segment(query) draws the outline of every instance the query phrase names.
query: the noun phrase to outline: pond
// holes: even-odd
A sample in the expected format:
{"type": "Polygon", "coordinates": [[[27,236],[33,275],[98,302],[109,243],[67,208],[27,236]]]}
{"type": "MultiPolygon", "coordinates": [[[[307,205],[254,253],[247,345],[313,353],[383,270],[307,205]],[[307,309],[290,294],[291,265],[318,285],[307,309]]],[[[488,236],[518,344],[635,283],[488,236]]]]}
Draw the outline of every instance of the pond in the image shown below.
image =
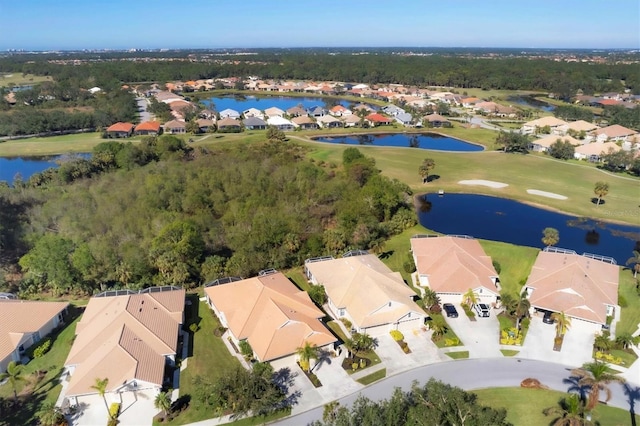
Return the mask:
{"type": "Polygon", "coordinates": [[[41,172],[49,168],[58,166],[55,161],[60,157],[19,157],[15,158],[0,158],[0,181],[7,181],[10,185],[18,173],[24,181],[28,180],[33,174],[41,172]]]}
{"type": "Polygon", "coordinates": [[[511,96],[507,97],[507,101],[520,105],[540,109],[549,112],[554,110],[555,106],[539,100],[532,96],[520,95],[511,96]]]}
{"type": "MultiPolygon", "coordinates": [[[[241,113],[241,112],[250,108],[255,108],[262,111],[271,107],[276,107],[285,111],[290,108],[301,105],[305,108],[320,106],[327,109],[326,99],[317,97],[300,97],[278,96],[267,96],[263,97],[249,96],[226,96],[222,97],[214,97],[200,101],[210,109],[218,111],[222,111],[226,109],[232,109],[241,113]]],[[[333,106],[336,102],[348,108],[352,106],[354,102],[332,98],[333,106]]]]}
{"type": "Polygon", "coordinates": [[[432,150],[464,152],[469,152],[482,151],[484,148],[480,145],[470,143],[450,137],[432,133],[418,134],[395,133],[393,134],[354,134],[346,136],[337,136],[313,138],[315,141],[352,145],[364,145],[418,148],[432,150]]]}
{"type": "MultiPolygon", "coordinates": [[[[613,257],[619,265],[624,265],[640,244],[640,227],[616,224],[590,219],[576,217],[538,208],[512,200],[482,195],[464,194],[427,194],[420,198],[421,203],[418,210],[419,223],[424,227],[445,234],[469,235],[478,238],[540,248],[544,246],[541,241],[543,228],[550,227],[558,229],[560,239],[558,247],[574,250],[579,254],[589,253],[613,257]]],[[[606,208],[605,204],[598,208],[606,208]]]]}

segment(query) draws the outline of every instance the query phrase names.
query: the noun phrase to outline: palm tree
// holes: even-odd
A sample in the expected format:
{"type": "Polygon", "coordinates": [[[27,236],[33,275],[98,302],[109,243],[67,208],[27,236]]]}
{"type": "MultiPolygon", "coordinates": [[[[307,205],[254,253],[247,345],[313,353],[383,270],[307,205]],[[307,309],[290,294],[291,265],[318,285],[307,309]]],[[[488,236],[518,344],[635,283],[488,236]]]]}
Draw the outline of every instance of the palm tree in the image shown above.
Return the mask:
{"type": "Polygon", "coordinates": [[[605,182],[601,181],[597,181],[594,187],[594,193],[598,196],[598,200],[597,205],[599,206],[603,197],[608,194],[609,188],[609,184],[605,182]]]}
{"type": "Polygon", "coordinates": [[[13,390],[14,398],[14,403],[17,402],[17,383],[26,380],[22,375],[22,366],[14,361],[11,361],[8,365],[5,373],[0,373],[0,381],[7,379],[11,385],[13,390]]]}
{"type": "Polygon", "coordinates": [[[500,295],[500,301],[505,310],[507,314],[511,316],[515,313],[518,301],[510,294],[508,293],[504,293],[500,295]]]}
{"type": "Polygon", "coordinates": [[[590,412],[596,406],[600,399],[600,391],[606,392],[606,403],[611,397],[611,391],[607,386],[609,383],[614,382],[624,383],[624,378],[608,373],[607,363],[595,361],[597,362],[587,363],[581,368],[572,370],[572,375],[579,378],[579,384],[590,389],[587,403],[585,409],[590,412]]]}
{"type": "Polygon", "coordinates": [[[423,298],[422,298],[425,308],[429,309],[430,308],[436,305],[439,305],[440,301],[440,299],[437,293],[431,289],[429,288],[425,288],[423,294],[423,298]]]}
{"type": "Polygon", "coordinates": [[[556,245],[559,241],[559,233],[557,229],[549,227],[548,227],[543,230],[543,235],[542,242],[548,247],[556,245]]]}
{"type": "Polygon", "coordinates": [[[469,288],[466,293],[463,294],[463,303],[467,304],[470,308],[471,307],[478,303],[479,300],[477,295],[476,294],[473,289],[469,288]]]}
{"type": "Polygon", "coordinates": [[[626,332],[617,335],[615,340],[617,344],[621,346],[624,349],[626,349],[633,345],[637,344],[639,338],[633,337],[630,333],[626,332]]]}
{"type": "Polygon", "coordinates": [[[640,251],[634,250],[633,252],[633,256],[626,261],[626,265],[630,265],[633,264],[634,278],[636,278],[637,274],[640,270],[640,251]]]}
{"type": "Polygon", "coordinates": [[[353,338],[355,345],[354,349],[356,353],[368,352],[374,349],[377,345],[377,340],[366,333],[354,333],[353,338]]]}
{"type": "Polygon", "coordinates": [[[434,160],[430,158],[426,158],[422,163],[418,171],[419,175],[423,178],[423,183],[428,182],[429,173],[435,166],[436,165],[434,160]]]}
{"type": "Polygon", "coordinates": [[[609,337],[608,335],[602,334],[598,334],[600,335],[596,335],[594,342],[594,346],[598,351],[605,352],[610,350],[612,346],[612,342],[609,337]]]}
{"type": "Polygon", "coordinates": [[[45,402],[40,410],[38,411],[37,416],[40,425],[45,426],[57,426],[65,422],[65,418],[60,409],[56,406],[54,402],[45,402]]]}
{"type": "Polygon", "coordinates": [[[435,316],[430,323],[430,328],[433,332],[433,334],[436,340],[440,339],[447,331],[448,327],[443,317],[441,316],[435,316]]]}
{"type": "Polygon", "coordinates": [[[316,345],[312,345],[308,342],[305,341],[303,346],[296,349],[296,352],[300,359],[300,364],[306,372],[310,372],[310,359],[318,359],[318,349],[316,345]]]}
{"type": "Polygon", "coordinates": [[[556,337],[563,337],[570,328],[571,324],[571,318],[569,317],[563,312],[557,313],[558,312],[551,314],[551,318],[555,321],[556,325],[556,337]]]}
{"type": "Polygon", "coordinates": [[[515,308],[515,312],[517,317],[517,322],[516,327],[519,331],[520,326],[520,322],[522,318],[528,316],[531,305],[526,292],[522,292],[518,300],[515,308]]]}
{"type": "Polygon", "coordinates": [[[354,354],[356,349],[356,345],[354,339],[352,338],[350,339],[346,339],[343,343],[348,353],[348,357],[346,358],[351,358],[353,354],[354,354]]]}
{"type": "Polygon", "coordinates": [[[109,379],[107,378],[102,379],[98,378],[95,378],[95,382],[94,385],[90,386],[90,388],[95,389],[99,395],[103,398],[106,409],[109,414],[109,409],[105,394],[106,394],[106,390],[108,385],[109,379]]]}
{"type": "Polygon", "coordinates": [[[163,411],[165,418],[171,409],[171,403],[172,403],[170,395],[166,392],[160,392],[155,398],[154,403],[154,407],[158,409],[163,411]]]}
{"type": "Polygon", "coordinates": [[[551,424],[554,426],[586,426],[594,424],[591,421],[584,418],[584,406],[578,394],[571,394],[559,401],[559,406],[550,407],[543,410],[544,416],[554,416],[556,420],[551,424]]]}

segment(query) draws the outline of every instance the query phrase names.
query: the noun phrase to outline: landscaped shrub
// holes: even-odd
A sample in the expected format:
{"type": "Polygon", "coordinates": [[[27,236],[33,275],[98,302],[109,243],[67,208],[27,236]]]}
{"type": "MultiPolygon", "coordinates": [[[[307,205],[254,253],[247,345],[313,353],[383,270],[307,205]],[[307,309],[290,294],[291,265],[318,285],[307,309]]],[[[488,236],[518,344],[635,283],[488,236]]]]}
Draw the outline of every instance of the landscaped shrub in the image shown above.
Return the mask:
{"type": "Polygon", "coordinates": [[[467,317],[471,318],[475,318],[476,315],[475,314],[471,309],[469,305],[465,303],[462,303],[461,305],[467,317]]]}
{"type": "Polygon", "coordinates": [[[500,344],[507,345],[522,345],[522,334],[517,333],[517,328],[513,327],[507,329],[501,330],[500,340],[500,344]]]}
{"type": "Polygon", "coordinates": [[[625,308],[628,307],[628,303],[624,297],[625,296],[619,295],[618,298],[618,303],[621,308],[625,308]]]}
{"type": "Polygon", "coordinates": [[[615,357],[614,355],[597,351],[596,350],[595,357],[597,360],[601,360],[618,365],[623,365],[624,363],[621,357],[615,357]]]}
{"type": "Polygon", "coordinates": [[[404,340],[404,336],[400,331],[396,330],[392,330],[391,329],[390,334],[392,337],[396,342],[404,340]]]}
{"type": "Polygon", "coordinates": [[[33,357],[35,358],[39,358],[41,357],[48,352],[51,346],[51,339],[46,339],[43,343],[38,346],[33,352],[33,357]]]}
{"type": "Polygon", "coordinates": [[[241,353],[245,358],[249,359],[253,357],[253,351],[251,346],[248,342],[247,340],[241,340],[239,343],[239,348],[241,353]]]}
{"type": "Polygon", "coordinates": [[[112,403],[109,408],[109,415],[111,419],[115,419],[119,416],[120,412],[120,403],[112,403]]]}
{"type": "Polygon", "coordinates": [[[347,318],[340,318],[340,320],[348,330],[351,330],[352,326],[351,320],[350,322],[347,318]]]}
{"type": "Polygon", "coordinates": [[[499,262],[495,260],[493,260],[492,263],[494,268],[499,275],[501,271],[501,266],[499,262]]]}
{"type": "Polygon", "coordinates": [[[454,337],[455,338],[445,338],[445,345],[446,347],[457,346],[460,344],[460,340],[458,338],[454,337]]]}
{"type": "Polygon", "coordinates": [[[197,323],[191,323],[189,327],[189,328],[192,333],[196,333],[199,329],[199,327],[197,323]]]}

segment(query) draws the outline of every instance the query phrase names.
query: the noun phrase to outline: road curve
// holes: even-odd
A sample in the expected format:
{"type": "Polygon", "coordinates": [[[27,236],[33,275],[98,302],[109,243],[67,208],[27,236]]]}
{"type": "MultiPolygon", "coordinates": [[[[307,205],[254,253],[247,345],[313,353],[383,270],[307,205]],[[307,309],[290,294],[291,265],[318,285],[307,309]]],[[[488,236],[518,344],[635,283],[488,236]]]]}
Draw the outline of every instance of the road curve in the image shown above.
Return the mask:
{"type": "MultiPolygon", "coordinates": [[[[359,392],[339,399],[339,403],[344,406],[352,404],[359,394],[373,400],[381,400],[390,397],[393,391],[397,386],[407,391],[415,379],[422,384],[430,378],[434,378],[466,390],[502,387],[518,387],[523,379],[530,377],[538,379],[541,383],[554,390],[565,392],[571,387],[570,376],[570,368],[564,365],[532,360],[513,358],[497,358],[493,359],[476,359],[452,361],[428,365],[392,376],[371,385],[359,392]]],[[[271,424],[297,426],[304,425],[322,418],[323,406],[283,419],[271,424]]],[[[610,386],[612,397],[608,404],[623,409],[630,410],[630,398],[626,396],[624,386],[613,382],[610,386]]],[[[640,387],[637,383],[629,384],[634,391],[637,406],[640,399],[640,387]]]]}

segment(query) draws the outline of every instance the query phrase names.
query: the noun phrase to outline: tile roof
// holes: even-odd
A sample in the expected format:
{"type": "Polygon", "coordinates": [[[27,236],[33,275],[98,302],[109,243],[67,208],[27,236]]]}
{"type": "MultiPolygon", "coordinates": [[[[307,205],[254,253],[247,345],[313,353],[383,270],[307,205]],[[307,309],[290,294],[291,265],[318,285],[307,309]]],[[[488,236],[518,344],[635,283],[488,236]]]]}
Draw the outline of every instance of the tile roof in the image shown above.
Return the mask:
{"type": "Polygon", "coordinates": [[[4,359],[16,349],[25,335],[38,331],[67,307],[70,304],[66,302],[51,302],[19,300],[0,300],[0,360],[4,359]]]}
{"type": "Polygon", "coordinates": [[[575,131],[584,131],[586,132],[598,129],[598,125],[588,122],[584,120],[578,120],[576,121],[570,122],[565,126],[569,129],[571,129],[575,131]]]}
{"type": "Polygon", "coordinates": [[[365,118],[370,121],[382,123],[390,123],[391,121],[392,120],[378,113],[373,113],[368,115],[365,118]]]}
{"type": "Polygon", "coordinates": [[[241,124],[239,120],[232,118],[228,117],[224,117],[226,118],[223,118],[217,122],[219,128],[228,127],[232,126],[235,127],[240,127],[241,124]]]}
{"type": "Polygon", "coordinates": [[[308,263],[306,266],[318,283],[324,286],[328,296],[337,308],[345,308],[358,327],[365,328],[396,322],[409,313],[417,313],[424,316],[424,312],[411,298],[417,294],[405,284],[400,274],[392,271],[374,255],[363,255],[308,263]],[[380,309],[391,303],[391,309],[380,309]]]}
{"type": "Polygon", "coordinates": [[[564,136],[552,135],[548,135],[544,137],[533,141],[532,144],[539,145],[548,148],[554,143],[558,141],[558,140],[568,142],[573,145],[576,146],[582,145],[582,142],[574,138],[569,135],[564,136]]]}
{"type": "Polygon", "coordinates": [[[589,156],[592,155],[599,155],[603,153],[607,153],[611,149],[616,152],[622,149],[614,142],[607,142],[601,143],[595,142],[579,146],[575,148],[575,153],[589,156]]]}
{"type": "Polygon", "coordinates": [[[464,293],[470,288],[474,289],[482,288],[493,293],[500,293],[491,279],[498,276],[491,259],[484,251],[478,240],[458,237],[444,236],[428,238],[414,238],[410,240],[412,252],[416,261],[416,267],[419,274],[428,276],[430,289],[439,293],[464,293]]]}
{"type": "Polygon", "coordinates": [[[563,312],[570,316],[602,324],[606,323],[607,305],[615,306],[618,302],[618,288],[620,268],[615,265],[575,254],[544,252],[539,252],[525,287],[533,289],[529,297],[531,305],[535,307],[556,312],[563,312]]]}
{"type": "Polygon", "coordinates": [[[147,131],[158,132],[160,128],[160,123],[156,121],[146,121],[139,124],[135,127],[135,132],[142,131],[147,131]]]}
{"type": "Polygon", "coordinates": [[[118,122],[108,127],[106,131],[109,132],[124,132],[129,133],[133,130],[133,126],[134,127],[132,123],[118,122]]]}
{"type": "Polygon", "coordinates": [[[91,298],[79,323],[76,328],[76,338],[65,362],[65,366],[76,366],[71,378],[67,391],[67,395],[78,395],[96,392],[91,389],[96,377],[109,378],[109,391],[117,388],[126,380],[142,380],[161,386],[166,355],[174,355],[176,351],[179,328],[182,322],[185,294],[184,290],[169,291],[117,296],[91,298]]]}
{"type": "Polygon", "coordinates": [[[522,126],[531,127],[544,127],[546,126],[555,127],[568,124],[566,122],[552,116],[546,116],[526,123],[522,126]]]}
{"type": "Polygon", "coordinates": [[[447,122],[450,121],[441,115],[434,113],[433,113],[424,117],[424,119],[430,122],[447,122]]]}
{"type": "Polygon", "coordinates": [[[595,133],[597,135],[603,134],[611,138],[627,136],[633,135],[639,133],[635,131],[622,126],[617,124],[616,124],[596,130],[595,133]]]}
{"type": "Polygon", "coordinates": [[[179,128],[186,128],[186,124],[184,121],[176,120],[173,120],[169,121],[164,124],[164,128],[172,129],[179,128]]]}
{"type": "Polygon", "coordinates": [[[303,346],[305,341],[318,346],[322,346],[336,341],[335,337],[329,332],[319,320],[325,315],[313,303],[306,292],[299,290],[280,271],[272,274],[205,288],[205,292],[218,311],[223,313],[229,328],[235,337],[240,340],[247,339],[258,358],[262,361],[268,361],[295,353],[297,348],[303,346]]]}

